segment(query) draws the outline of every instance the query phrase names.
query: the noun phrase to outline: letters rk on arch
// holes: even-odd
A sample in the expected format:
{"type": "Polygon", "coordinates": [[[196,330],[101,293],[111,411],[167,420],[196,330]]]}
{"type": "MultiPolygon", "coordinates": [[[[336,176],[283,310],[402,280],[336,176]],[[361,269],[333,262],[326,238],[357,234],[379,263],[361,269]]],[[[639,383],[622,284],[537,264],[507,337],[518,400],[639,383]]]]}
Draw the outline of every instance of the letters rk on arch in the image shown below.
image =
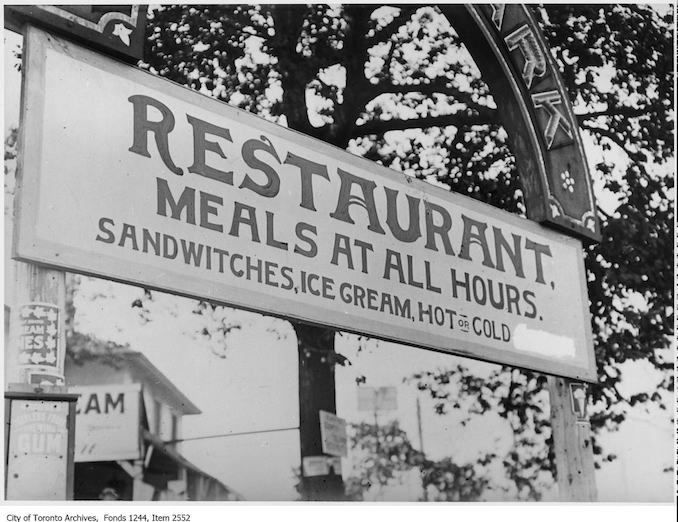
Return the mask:
{"type": "Polygon", "coordinates": [[[538,25],[526,6],[519,4],[484,4],[480,5],[443,5],[439,8],[447,16],[474,59],[493,95],[502,124],[507,130],[510,145],[516,159],[529,218],[557,228],[564,232],[587,241],[600,240],[600,231],[590,177],[576,118],[562,80],[538,25]]]}

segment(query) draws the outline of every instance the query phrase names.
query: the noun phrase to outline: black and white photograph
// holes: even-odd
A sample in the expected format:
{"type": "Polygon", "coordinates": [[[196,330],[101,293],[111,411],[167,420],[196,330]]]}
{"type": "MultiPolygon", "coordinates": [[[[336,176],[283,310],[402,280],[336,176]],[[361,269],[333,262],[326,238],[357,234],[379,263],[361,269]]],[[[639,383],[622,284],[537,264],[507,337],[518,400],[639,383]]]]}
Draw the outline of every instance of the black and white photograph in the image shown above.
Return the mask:
{"type": "Polygon", "coordinates": [[[129,522],[218,520],[191,516],[191,507],[308,502],[324,505],[524,504],[630,504],[674,506],[676,500],[675,289],[675,4],[348,3],[338,4],[6,4],[4,8],[4,429],[3,520],[129,522]]]}

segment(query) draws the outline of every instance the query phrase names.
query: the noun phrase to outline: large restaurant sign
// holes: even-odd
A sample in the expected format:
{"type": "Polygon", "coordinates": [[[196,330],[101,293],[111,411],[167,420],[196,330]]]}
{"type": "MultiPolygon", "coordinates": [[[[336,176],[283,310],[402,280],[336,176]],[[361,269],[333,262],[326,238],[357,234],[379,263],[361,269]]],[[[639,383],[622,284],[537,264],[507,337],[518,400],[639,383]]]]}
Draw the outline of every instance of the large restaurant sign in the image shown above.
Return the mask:
{"type": "Polygon", "coordinates": [[[581,242],[480,202],[433,187],[149,74],[31,29],[28,33],[23,128],[23,160],[15,254],[20,259],[122,281],[437,350],[585,380],[595,379],[581,242]]]}

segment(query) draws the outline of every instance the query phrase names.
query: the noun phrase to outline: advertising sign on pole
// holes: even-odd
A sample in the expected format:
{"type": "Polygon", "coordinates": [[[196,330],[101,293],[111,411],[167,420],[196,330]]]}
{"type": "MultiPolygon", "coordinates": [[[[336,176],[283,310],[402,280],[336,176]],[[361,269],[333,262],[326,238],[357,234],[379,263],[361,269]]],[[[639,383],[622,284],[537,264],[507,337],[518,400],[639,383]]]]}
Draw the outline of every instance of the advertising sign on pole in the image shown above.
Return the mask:
{"type": "Polygon", "coordinates": [[[69,455],[69,401],[29,399],[14,399],[6,402],[10,409],[7,455],[6,492],[7,500],[67,500],[69,496],[70,479],[69,470],[72,461],[69,455]]]}
{"type": "Polygon", "coordinates": [[[130,460],[141,458],[140,403],[140,384],[124,385],[73,386],[68,389],[80,395],[76,408],[75,462],[130,460]]]}
{"type": "Polygon", "coordinates": [[[29,382],[39,384],[46,380],[53,384],[63,384],[63,357],[61,351],[63,347],[59,346],[59,333],[58,329],[59,307],[49,303],[28,303],[18,306],[19,319],[17,323],[19,328],[16,339],[18,346],[17,355],[19,368],[27,373],[29,382]]]}
{"type": "Polygon", "coordinates": [[[435,350],[591,381],[596,380],[581,243],[520,217],[408,177],[155,76],[31,29],[27,38],[22,145],[24,152],[20,175],[14,256],[19,259],[125,282],[435,350]]]}
{"type": "Polygon", "coordinates": [[[319,413],[320,421],[322,449],[325,454],[341,457],[347,457],[347,444],[346,421],[343,419],[329,412],[321,410],[319,413]]]}
{"type": "Polygon", "coordinates": [[[570,395],[572,411],[578,422],[587,422],[588,418],[587,409],[587,385],[583,383],[570,383],[570,395]]]}

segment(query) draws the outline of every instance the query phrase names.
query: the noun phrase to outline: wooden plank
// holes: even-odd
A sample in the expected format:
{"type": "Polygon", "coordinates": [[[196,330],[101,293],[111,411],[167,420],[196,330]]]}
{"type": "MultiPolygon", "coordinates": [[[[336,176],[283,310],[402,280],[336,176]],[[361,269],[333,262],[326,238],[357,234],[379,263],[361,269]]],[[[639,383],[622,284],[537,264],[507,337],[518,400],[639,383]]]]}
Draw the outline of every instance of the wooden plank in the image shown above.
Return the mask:
{"type": "Polygon", "coordinates": [[[597,489],[595,479],[595,470],[593,456],[590,423],[578,421],[572,407],[569,384],[565,379],[550,377],[549,382],[551,410],[551,421],[554,450],[556,462],[556,479],[559,489],[560,501],[569,502],[592,502],[597,500],[597,489]]]}

